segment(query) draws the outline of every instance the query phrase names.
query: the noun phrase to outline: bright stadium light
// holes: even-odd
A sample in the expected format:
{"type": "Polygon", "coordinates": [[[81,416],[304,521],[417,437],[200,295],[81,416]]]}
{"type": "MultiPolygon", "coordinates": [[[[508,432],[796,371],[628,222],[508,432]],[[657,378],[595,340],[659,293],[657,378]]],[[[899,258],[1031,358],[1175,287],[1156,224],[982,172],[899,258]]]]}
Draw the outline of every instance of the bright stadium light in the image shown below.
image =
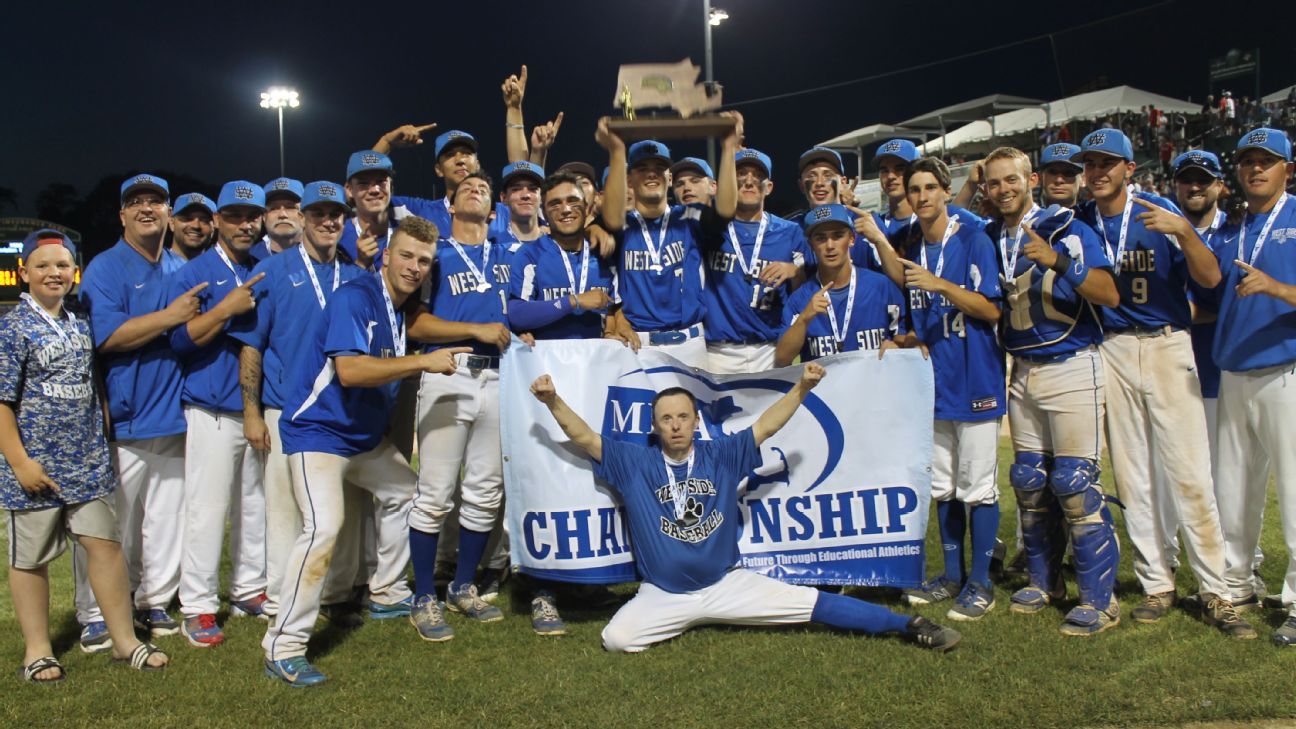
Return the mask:
{"type": "Polygon", "coordinates": [[[725,10],[714,8],[710,10],[708,17],[708,22],[710,26],[718,26],[725,20],[729,19],[729,14],[725,10]]]}
{"type": "Polygon", "coordinates": [[[276,109],[278,117],[280,157],[280,177],[285,176],[284,132],[283,119],[283,111],[285,107],[297,109],[300,105],[299,93],[292,88],[275,86],[260,94],[260,107],[267,109],[276,109]]]}

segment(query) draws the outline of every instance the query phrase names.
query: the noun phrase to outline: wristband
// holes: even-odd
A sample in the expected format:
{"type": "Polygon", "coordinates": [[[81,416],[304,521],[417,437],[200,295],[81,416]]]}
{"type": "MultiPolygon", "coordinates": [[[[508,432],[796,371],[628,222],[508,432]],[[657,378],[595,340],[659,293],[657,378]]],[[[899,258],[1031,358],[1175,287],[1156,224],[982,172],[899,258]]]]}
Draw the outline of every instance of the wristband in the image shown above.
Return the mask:
{"type": "Polygon", "coordinates": [[[574,295],[569,295],[568,302],[570,305],[570,312],[578,315],[583,313],[584,309],[580,306],[579,299],[574,295]]]}
{"type": "Polygon", "coordinates": [[[506,128],[513,129],[523,129],[525,128],[523,124],[519,124],[511,123],[506,122],[506,128]]]}
{"type": "Polygon", "coordinates": [[[1064,253],[1058,253],[1057,259],[1050,268],[1056,272],[1058,276],[1077,289],[1083,284],[1089,273],[1089,268],[1081,261],[1072,259],[1064,253]]]}

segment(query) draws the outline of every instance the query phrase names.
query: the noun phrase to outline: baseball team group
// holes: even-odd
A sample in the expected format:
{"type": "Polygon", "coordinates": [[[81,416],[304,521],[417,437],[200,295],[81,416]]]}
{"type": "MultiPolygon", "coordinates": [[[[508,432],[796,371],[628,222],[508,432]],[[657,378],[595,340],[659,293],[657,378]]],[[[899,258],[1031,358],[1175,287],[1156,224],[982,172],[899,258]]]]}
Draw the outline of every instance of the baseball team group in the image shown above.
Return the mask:
{"type": "MultiPolygon", "coordinates": [[[[773,189],[772,158],[745,143],[743,118],[734,111],[715,166],[651,140],[628,143],[600,119],[595,134],[608,166],[572,161],[545,172],[563,116],[524,132],[525,71],[503,82],[508,163],[497,182],[480,167],[476,137],[458,129],[437,134],[431,150],[444,198],[395,195],[394,148],[418,153],[436,125],[403,125],[349,158],[342,181],[227,182],[215,201],[195,192],[173,196],[166,179],[142,173],[121,182],[121,239],[79,270],[74,243],[55,229],[28,235],[19,270],[26,292],[0,325],[0,504],[5,509],[10,590],[26,648],[19,675],[33,684],[67,680],[49,640],[49,563],[71,547],[81,647],[143,670],[162,670],[171,659],[152,639],[177,633],[200,649],[226,640],[217,614],[266,620],[264,673],[295,688],[328,680],[306,657],[317,620],[353,627],[367,620],[406,619],[426,642],[452,640],[456,621],[503,621],[495,601],[508,568],[508,534],[503,530],[499,368],[503,351],[549,339],[610,339],[634,350],[657,349],[687,366],[726,375],[799,365],[801,379],[746,430],[700,441],[697,400],[682,387],[656,393],[648,447],[602,435],[566,404],[546,374],[530,390],[625,508],[640,585],[602,630],[605,650],[635,653],[701,624],[817,624],[869,634],[896,634],[926,649],[948,651],[962,640],[959,631],[830,589],[787,584],[739,567],[740,485],[761,462],[760,445],[786,424],[827,371],[814,360],[843,352],[919,349],[934,371],[932,492],[944,570],[902,596],[909,605],[947,603],[949,621],[978,621],[997,606],[991,566],[1001,549],[997,458],[1001,421],[1008,415],[1014,456],[1008,474],[1018,508],[1016,543],[1027,584],[1011,594],[1008,610],[1026,616],[1064,605],[1063,636],[1092,637],[1122,622],[1114,587],[1121,548],[1112,511],[1121,508],[1142,600],[1127,617],[1153,624],[1178,605],[1235,640],[1259,637],[1245,611],[1288,610],[1271,642],[1296,646],[1296,269],[1296,204],[1289,204],[1292,144],[1282,131],[1257,127],[1238,139],[1232,193],[1217,155],[1193,149],[1174,160],[1174,201],[1137,189],[1131,140],[1112,128],[1030,154],[1005,146],[990,152],[956,193],[948,167],[902,138],[882,143],[874,159],[887,207],[878,213],[858,208],[839,153],[813,146],[795,162],[806,211],[784,219],[765,210],[773,189]],[[1259,576],[1261,523],[1272,476],[1288,558],[1282,590],[1271,596],[1259,576]],[[1180,599],[1175,592],[1181,547],[1197,591],[1180,599]],[[1104,493],[1098,476],[1105,443],[1117,493],[1104,493]],[[1222,196],[1244,196],[1243,212],[1226,216],[1222,196]],[[1071,559],[1075,597],[1069,598],[1063,560],[1071,559]],[[227,593],[221,591],[222,555],[228,537],[227,593]]],[[[557,605],[616,603],[611,591],[517,573],[509,585],[542,636],[567,632],[557,605]]]]}

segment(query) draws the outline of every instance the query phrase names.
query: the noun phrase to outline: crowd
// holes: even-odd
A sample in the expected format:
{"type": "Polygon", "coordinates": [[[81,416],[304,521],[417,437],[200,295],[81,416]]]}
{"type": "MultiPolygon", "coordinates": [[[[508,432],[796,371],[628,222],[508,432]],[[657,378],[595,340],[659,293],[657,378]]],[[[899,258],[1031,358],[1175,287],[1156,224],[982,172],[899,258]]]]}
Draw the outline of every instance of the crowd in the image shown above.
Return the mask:
{"type": "MultiPolygon", "coordinates": [[[[814,146],[794,162],[807,211],[784,219],[766,212],[775,161],[743,143],[743,117],[732,112],[716,169],[700,158],[675,159],[662,141],[624,142],[601,120],[595,133],[608,165],[572,160],[546,172],[562,117],[523,134],[524,75],[504,80],[508,163],[497,182],[479,166],[477,137],[458,129],[437,134],[431,148],[444,199],[395,195],[394,148],[420,149],[433,126],[402,125],[349,157],[342,181],[229,181],[214,201],[143,173],[121,183],[121,240],[88,263],[74,301],[74,244],[55,230],[36,231],[26,241],[20,274],[29,290],[0,328],[0,497],[8,514],[10,583],[26,646],[22,675],[41,684],[67,678],[48,641],[48,564],[74,543],[81,647],[155,670],[171,660],[151,639],[178,633],[198,649],[222,644],[220,567],[227,520],[230,526],[229,615],[265,619],[265,674],[296,687],[327,680],[305,657],[315,621],[407,618],[423,641],[453,639],[448,613],[489,624],[505,617],[494,602],[508,557],[501,533],[500,360],[506,349],[546,339],[609,339],[724,375],[802,364],[801,381],[747,430],[696,444],[697,404],[687,389],[660,392],[651,406],[656,445],[637,447],[600,436],[565,404],[546,375],[531,390],[625,505],[641,586],[602,631],[607,650],[637,652],[701,623],[782,624],[810,621],[871,634],[897,633],[928,649],[949,650],[962,639],[956,630],[834,592],[784,584],[737,567],[738,483],[760,462],[759,445],[784,425],[825,372],[814,360],[842,352],[918,348],[930,359],[935,381],[933,496],[943,556],[943,573],[904,593],[908,604],[948,603],[950,621],[977,621],[996,607],[990,568],[1000,523],[997,444],[1002,416],[1009,416],[1025,585],[1011,594],[1010,612],[1030,615],[1068,599],[1062,556],[1071,551],[1077,596],[1059,629],[1064,636],[1093,637],[1122,622],[1114,584],[1120,548],[1098,467],[1107,442],[1143,599],[1130,618],[1155,623],[1175,605],[1180,538],[1199,589],[1186,606],[1233,639],[1259,636],[1241,611],[1295,608],[1296,558],[1272,601],[1255,568],[1266,482],[1276,475],[1285,542],[1296,555],[1296,387],[1296,257],[1296,206],[1287,205],[1293,158],[1286,133],[1261,126],[1236,143],[1236,179],[1246,209],[1231,218],[1219,208],[1226,175],[1216,154],[1190,149],[1168,163],[1174,199],[1135,187],[1135,141],[1115,127],[1045,147],[1038,162],[1008,146],[993,151],[957,193],[945,164],[899,139],[884,143],[874,156],[888,208],[875,214],[855,208],[838,153],[814,146]],[[711,512],[724,527],[696,535],[689,527],[711,512]]],[[[557,599],[602,603],[609,593],[522,575],[514,581],[540,635],[565,633],[557,599]]],[[[1296,645],[1296,612],[1290,613],[1271,641],[1296,645]]]]}

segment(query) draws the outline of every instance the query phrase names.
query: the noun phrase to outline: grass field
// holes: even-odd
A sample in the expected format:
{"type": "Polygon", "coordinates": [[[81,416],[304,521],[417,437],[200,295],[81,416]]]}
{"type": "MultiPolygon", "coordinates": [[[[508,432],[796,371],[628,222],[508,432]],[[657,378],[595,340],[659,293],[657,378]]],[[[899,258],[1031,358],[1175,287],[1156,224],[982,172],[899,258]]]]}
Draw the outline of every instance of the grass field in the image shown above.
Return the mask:
{"type": "MultiPolygon", "coordinates": [[[[637,656],[605,654],[598,636],[611,611],[562,610],[571,632],[562,638],[539,638],[530,631],[529,612],[510,604],[507,588],[501,598],[505,622],[478,626],[451,615],[458,637],[446,644],[423,644],[405,620],[371,622],[353,632],[326,631],[313,640],[311,657],[332,680],[316,690],[294,690],[262,677],[259,643],[265,624],[244,618],[226,621],[227,643],[214,649],[192,649],[179,637],[160,639],[175,661],[164,674],[141,674],[77,651],[69,563],[65,557],[53,568],[55,647],[69,670],[69,681],[58,687],[26,686],[14,674],[23,652],[7,589],[0,596],[0,655],[10,666],[0,704],[0,726],[193,726],[550,727],[1000,727],[1177,726],[1189,722],[1296,718],[1296,650],[1273,647],[1268,640],[1281,615],[1251,616],[1261,633],[1259,641],[1231,641],[1179,610],[1155,626],[1130,622],[1092,639],[1065,639],[1056,632],[1066,606],[1028,617],[1009,614],[1006,599],[1018,582],[997,588],[998,607],[982,622],[959,626],[966,639],[952,654],[934,655],[896,639],[843,635],[814,628],[775,630],[702,628],[637,656]]],[[[1279,585],[1286,556],[1277,523],[1277,509],[1272,503],[1266,511],[1264,576],[1271,589],[1279,585]]],[[[1125,613],[1141,599],[1125,555],[1118,588],[1125,613]]],[[[1002,535],[1011,542],[1015,521],[1012,491],[1004,484],[1002,535]]],[[[1195,590],[1195,580],[1181,569],[1179,594],[1195,590]]],[[[945,605],[919,611],[942,622],[945,605]]],[[[1004,441],[1000,463],[1011,458],[1004,441]]],[[[628,598],[633,588],[617,588],[628,598]]]]}

